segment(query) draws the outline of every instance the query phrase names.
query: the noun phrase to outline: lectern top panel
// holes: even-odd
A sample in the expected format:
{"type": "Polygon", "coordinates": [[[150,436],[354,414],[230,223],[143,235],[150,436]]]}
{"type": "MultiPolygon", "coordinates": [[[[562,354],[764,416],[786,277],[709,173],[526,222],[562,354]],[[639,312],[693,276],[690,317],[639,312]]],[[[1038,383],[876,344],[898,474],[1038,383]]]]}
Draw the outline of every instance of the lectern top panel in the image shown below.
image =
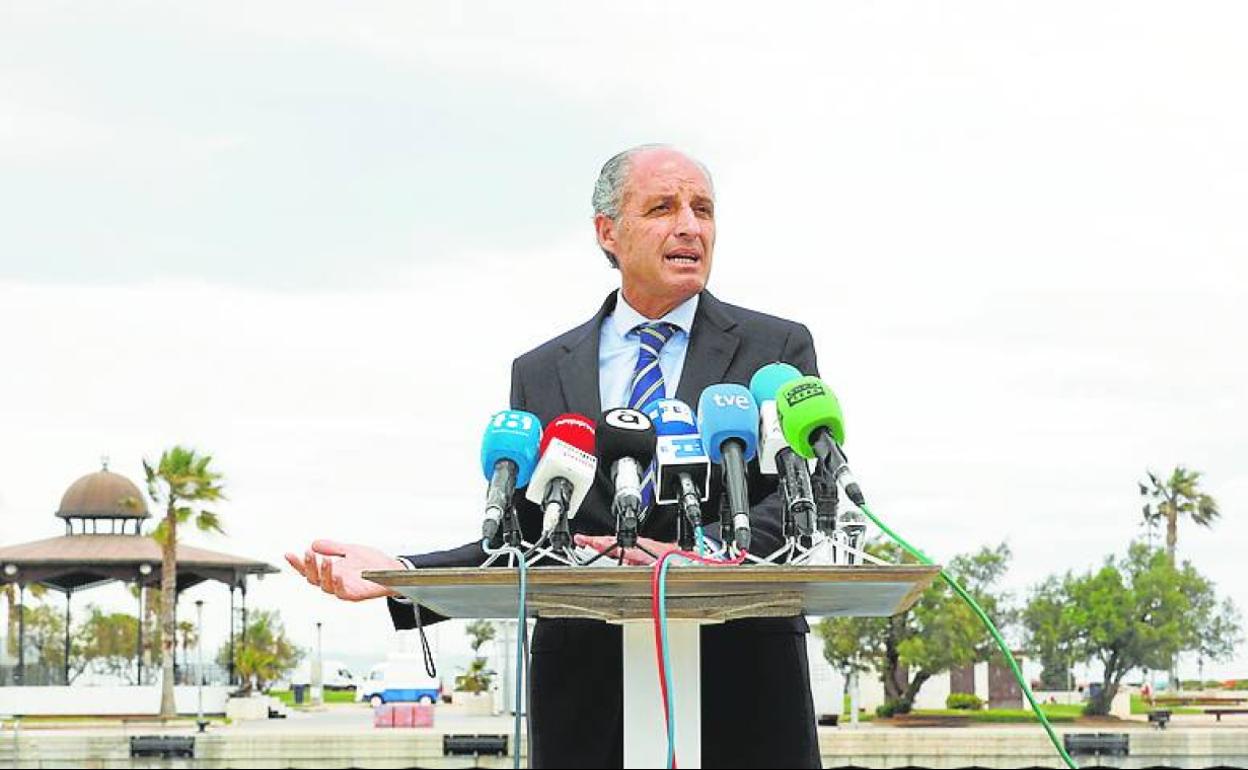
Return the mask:
{"type": "MultiPolygon", "coordinates": [[[[669,569],[667,583],[669,617],[718,621],[749,617],[786,616],[805,614],[824,616],[889,616],[908,609],[939,574],[939,567],[858,565],[850,566],[774,566],[742,565],[727,567],[675,566],[669,569]]],[[[535,567],[528,570],[528,608],[531,615],[542,617],[577,617],[616,621],[650,617],[650,567],[612,567],[535,567]]],[[[449,618],[514,618],[517,610],[518,572],[512,568],[486,568],[438,568],[397,571],[366,572],[363,577],[393,589],[409,599],[449,618]]]]}

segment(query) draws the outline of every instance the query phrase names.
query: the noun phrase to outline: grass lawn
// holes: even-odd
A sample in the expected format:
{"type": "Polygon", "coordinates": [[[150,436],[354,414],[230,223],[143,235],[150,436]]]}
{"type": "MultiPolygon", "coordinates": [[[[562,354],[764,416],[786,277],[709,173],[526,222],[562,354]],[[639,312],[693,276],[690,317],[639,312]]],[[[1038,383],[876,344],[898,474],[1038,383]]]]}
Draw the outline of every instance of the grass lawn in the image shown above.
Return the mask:
{"type": "MultiPolygon", "coordinates": [[[[352,703],[355,699],[355,692],[348,690],[324,690],[324,699],[325,703],[352,703]]],[[[294,693],[289,690],[270,690],[266,694],[278,699],[284,704],[288,706],[294,706],[294,693]]],[[[310,705],[310,699],[311,695],[309,691],[305,696],[305,703],[302,705],[310,705]]]]}
{"type": "MultiPolygon", "coordinates": [[[[913,710],[913,715],[924,716],[961,717],[973,722],[998,723],[1028,723],[1037,721],[1035,715],[1030,708],[1025,709],[985,709],[976,711],[947,709],[913,710]]],[[[1051,723],[1060,723],[1073,722],[1082,715],[1083,705],[1041,704],[1041,708],[1051,723]]]]}
{"type": "Polygon", "coordinates": [[[1130,695],[1130,713],[1133,715],[1142,715],[1154,710],[1168,710],[1173,714],[1201,714],[1205,713],[1203,709],[1187,706],[1171,706],[1161,705],[1151,706],[1142,697],[1137,694],[1130,695]]]}

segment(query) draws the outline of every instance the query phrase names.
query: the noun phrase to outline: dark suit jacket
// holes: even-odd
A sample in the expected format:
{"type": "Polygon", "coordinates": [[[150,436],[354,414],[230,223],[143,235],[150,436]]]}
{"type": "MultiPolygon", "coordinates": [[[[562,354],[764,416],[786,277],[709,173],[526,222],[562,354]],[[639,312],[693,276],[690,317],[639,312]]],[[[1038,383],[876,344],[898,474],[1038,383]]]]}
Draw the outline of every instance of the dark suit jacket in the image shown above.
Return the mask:
{"type": "MultiPolygon", "coordinates": [[[[819,766],[803,634],[810,630],[803,616],[736,621],[703,629],[704,707],[704,763],[707,767],[768,765],[798,767],[819,766]],[[746,675],[752,689],[761,679],[775,696],[753,713],[749,702],[733,684],[746,675]],[[725,721],[733,726],[725,737],[725,721]]],[[[534,630],[531,692],[534,766],[620,766],[622,760],[619,724],[622,707],[619,629],[596,621],[539,620],[534,630]]],[[[723,303],[704,290],[696,312],[676,397],[695,407],[703,389],[715,383],[746,383],[761,366],[778,361],[790,363],[806,374],[818,374],[811,333],[801,324],[723,303]]],[[[512,367],[511,407],[535,413],[545,425],[562,413],[577,412],[596,420],[600,415],[598,352],[601,322],[615,307],[617,292],[612,292],[591,320],[517,358],[512,367]]],[[[759,475],[756,460],[750,464],[752,553],[769,554],[782,543],[780,505],[775,479],[759,475]]],[[[597,482],[572,522],[573,531],[589,534],[614,533],[610,485],[602,468],[597,482]]],[[[478,541],[450,550],[406,557],[418,568],[477,565],[484,558],[478,541]]],[[[666,504],[648,515],[642,535],[665,541],[675,540],[676,507],[666,504]]],[[[532,542],[540,536],[541,511],[518,491],[514,498],[526,539],[532,542]]],[[[390,610],[397,629],[414,628],[416,608],[390,600],[390,610]]],[[[718,522],[720,479],[714,472],[709,498],[703,505],[705,522],[718,522]]],[[[418,608],[425,625],[444,618],[424,608],[418,608]]]]}

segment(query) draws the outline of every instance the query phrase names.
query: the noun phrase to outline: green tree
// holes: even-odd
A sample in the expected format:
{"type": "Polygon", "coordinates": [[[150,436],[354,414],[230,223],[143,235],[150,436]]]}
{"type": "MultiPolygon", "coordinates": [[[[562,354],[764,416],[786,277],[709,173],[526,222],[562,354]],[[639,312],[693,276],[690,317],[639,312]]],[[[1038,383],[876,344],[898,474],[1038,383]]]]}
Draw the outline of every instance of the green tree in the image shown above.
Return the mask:
{"type": "Polygon", "coordinates": [[[1197,526],[1210,527],[1220,515],[1216,500],[1199,489],[1200,472],[1188,470],[1182,466],[1176,466],[1168,479],[1162,479],[1151,471],[1147,471],[1148,483],[1139,483],[1139,493],[1148,500],[1143,507],[1143,516],[1145,524],[1152,527],[1164,521],[1166,525],[1166,552],[1171,564],[1175,564],[1178,518],[1186,514],[1197,526]]]}
{"type": "MultiPolygon", "coordinates": [[[[293,643],[287,635],[277,610],[257,610],[251,613],[243,638],[236,640],[234,645],[235,669],[241,679],[243,692],[263,691],[273,682],[280,679],[294,669],[303,658],[305,651],[293,643]]],[[[230,645],[227,640],[218,650],[215,660],[218,665],[224,668],[229,666],[230,645]]]]}
{"type": "MultiPolygon", "coordinates": [[[[886,709],[893,713],[909,713],[919,691],[930,678],[953,667],[987,659],[993,650],[991,638],[971,610],[941,581],[936,581],[910,609],[889,618],[825,618],[817,628],[824,641],[824,655],[830,664],[845,672],[875,669],[885,689],[886,709]]],[[[994,548],[985,547],[973,554],[954,557],[946,568],[1000,625],[1008,625],[1014,618],[1005,608],[1006,597],[993,589],[1004,573],[1010,558],[1009,548],[1004,543],[994,548]]],[[[894,563],[902,560],[900,549],[890,544],[871,548],[874,554],[894,563]]]]}
{"type": "MultiPolygon", "coordinates": [[[[16,583],[8,583],[3,586],[7,607],[7,624],[6,647],[8,654],[16,657],[18,653],[19,619],[18,607],[20,590],[16,583]]],[[[32,599],[39,600],[43,598],[47,592],[46,586],[37,583],[27,586],[27,601],[32,599]]]]}
{"type": "Polygon", "coordinates": [[[160,616],[161,638],[162,688],[160,714],[163,719],[176,716],[174,697],[174,648],[176,643],[175,610],[177,591],[176,558],[178,525],[193,520],[199,530],[207,532],[223,532],[217,514],[203,508],[201,504],[224,499],[220,474],[209,468],[212,457],[181,446],[176,446],[163,452],[155,468],[144,459],[143,465],[149,495],[156,504],[165,506],[165,514],[152,536],[162,547],[161,600],[160,616]]]}
{"type": "Polygon", "coordinates": [[[1125,558],[1108,557],[1100,569],[1076,576],[1068,572],[1061,580],[1051,578],[1034,591],[1024,616],[1029,619],[1028,630],[1033,641],[1065,635],[1072,655],[1079,660],[1097,660],[1102,668],[1103,688],[1087,707],[1087,714],[1106,714],[1126,674],[1139,667],[1164,668],[1182,650],[1204,650],[1211,660],[1229,657],[1239,639],[1239,622],[1233,606],[1225,602],[1218,604],[1213,585],[1186,562],[1180,569],[1171,564],[1167,554],[1138,542],[1131,545],[1125,558]],[[1043,609],[1032,612],[1032,604],[1051,601],[1061,604],[1060,614],[1043,609]]]}
{"type": "Polygon", "coordinates": [[[124,613],[106,613],[94,605],[89,605],[89,615],[75,634],[80,641],[82,655],[85,665],[91,665],[93,669],[122,678],[130,683],[135,683],[137,672],[133,666],[138,640],[138,617],[124,613]]]}
{"type": "Polygon", "coordinates": [[[475,656],[464,673],[456,676],[455,689],[468,692],[483,692],[487,690],[492,682],[495,672],[487,668],[487,658],[480,654],[481,647],[495,638],[496,628],[493,623],[486,620],[478,619],[468,624],[466,630],[475,656]]]}
{"type": "MultiPolygon", "coordinates": [[[[26,665],[39,665],[49,672],[58,672],[54,682],[59,681],[59,675],[65,666],[65,621],[63,609],[40,602],[34,605],[27,605],[25,609],[25,637],[27,649],[26,665]]],[[[82,653],[82,639],[71,630],[67,684],[72,683],[83,671],[85,663],[82,653]]]]}
{"type": "Polygon", "coordinates": [[[1044,688],[1054,690],[1068,689],[1070,682],[1070,671],[1076,658],[1074,629],[1070,627],[1070,613],[1066,611],[1066,598],[1062,581],[1055,575],[1033,588],[1022,614],[1022,622],[1027,635],[1027,647],[1042,664],[1041,682],[1044,688]]]}

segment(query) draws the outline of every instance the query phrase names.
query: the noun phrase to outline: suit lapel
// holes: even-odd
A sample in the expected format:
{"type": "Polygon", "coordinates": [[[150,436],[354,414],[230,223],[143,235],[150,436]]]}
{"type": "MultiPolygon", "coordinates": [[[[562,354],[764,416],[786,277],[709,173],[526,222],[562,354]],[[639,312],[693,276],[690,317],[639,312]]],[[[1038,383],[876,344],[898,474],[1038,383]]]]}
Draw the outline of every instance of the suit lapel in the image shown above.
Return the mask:
{"type": "Polygon", "coordinates": [[[578,328],[571,341],[564,346],[567,353],[557,362],[558,374],[567,412],[579,413],[596,421],[602,412],[599,383],[599,345],[601,324],[606,315],[615,308],[616,293],[612,292],[606,299],[596,315],[590,321],[578,328]]]}
{"type": "Polygon", "coordinates": [[[708,292],[703,290],[695,315],[684,365],[677,391],[677,398],[696,409],[698,397],[707,386],[722,382],[741,340],[729,331],[737,324],[725,306],[708,292]]]}

